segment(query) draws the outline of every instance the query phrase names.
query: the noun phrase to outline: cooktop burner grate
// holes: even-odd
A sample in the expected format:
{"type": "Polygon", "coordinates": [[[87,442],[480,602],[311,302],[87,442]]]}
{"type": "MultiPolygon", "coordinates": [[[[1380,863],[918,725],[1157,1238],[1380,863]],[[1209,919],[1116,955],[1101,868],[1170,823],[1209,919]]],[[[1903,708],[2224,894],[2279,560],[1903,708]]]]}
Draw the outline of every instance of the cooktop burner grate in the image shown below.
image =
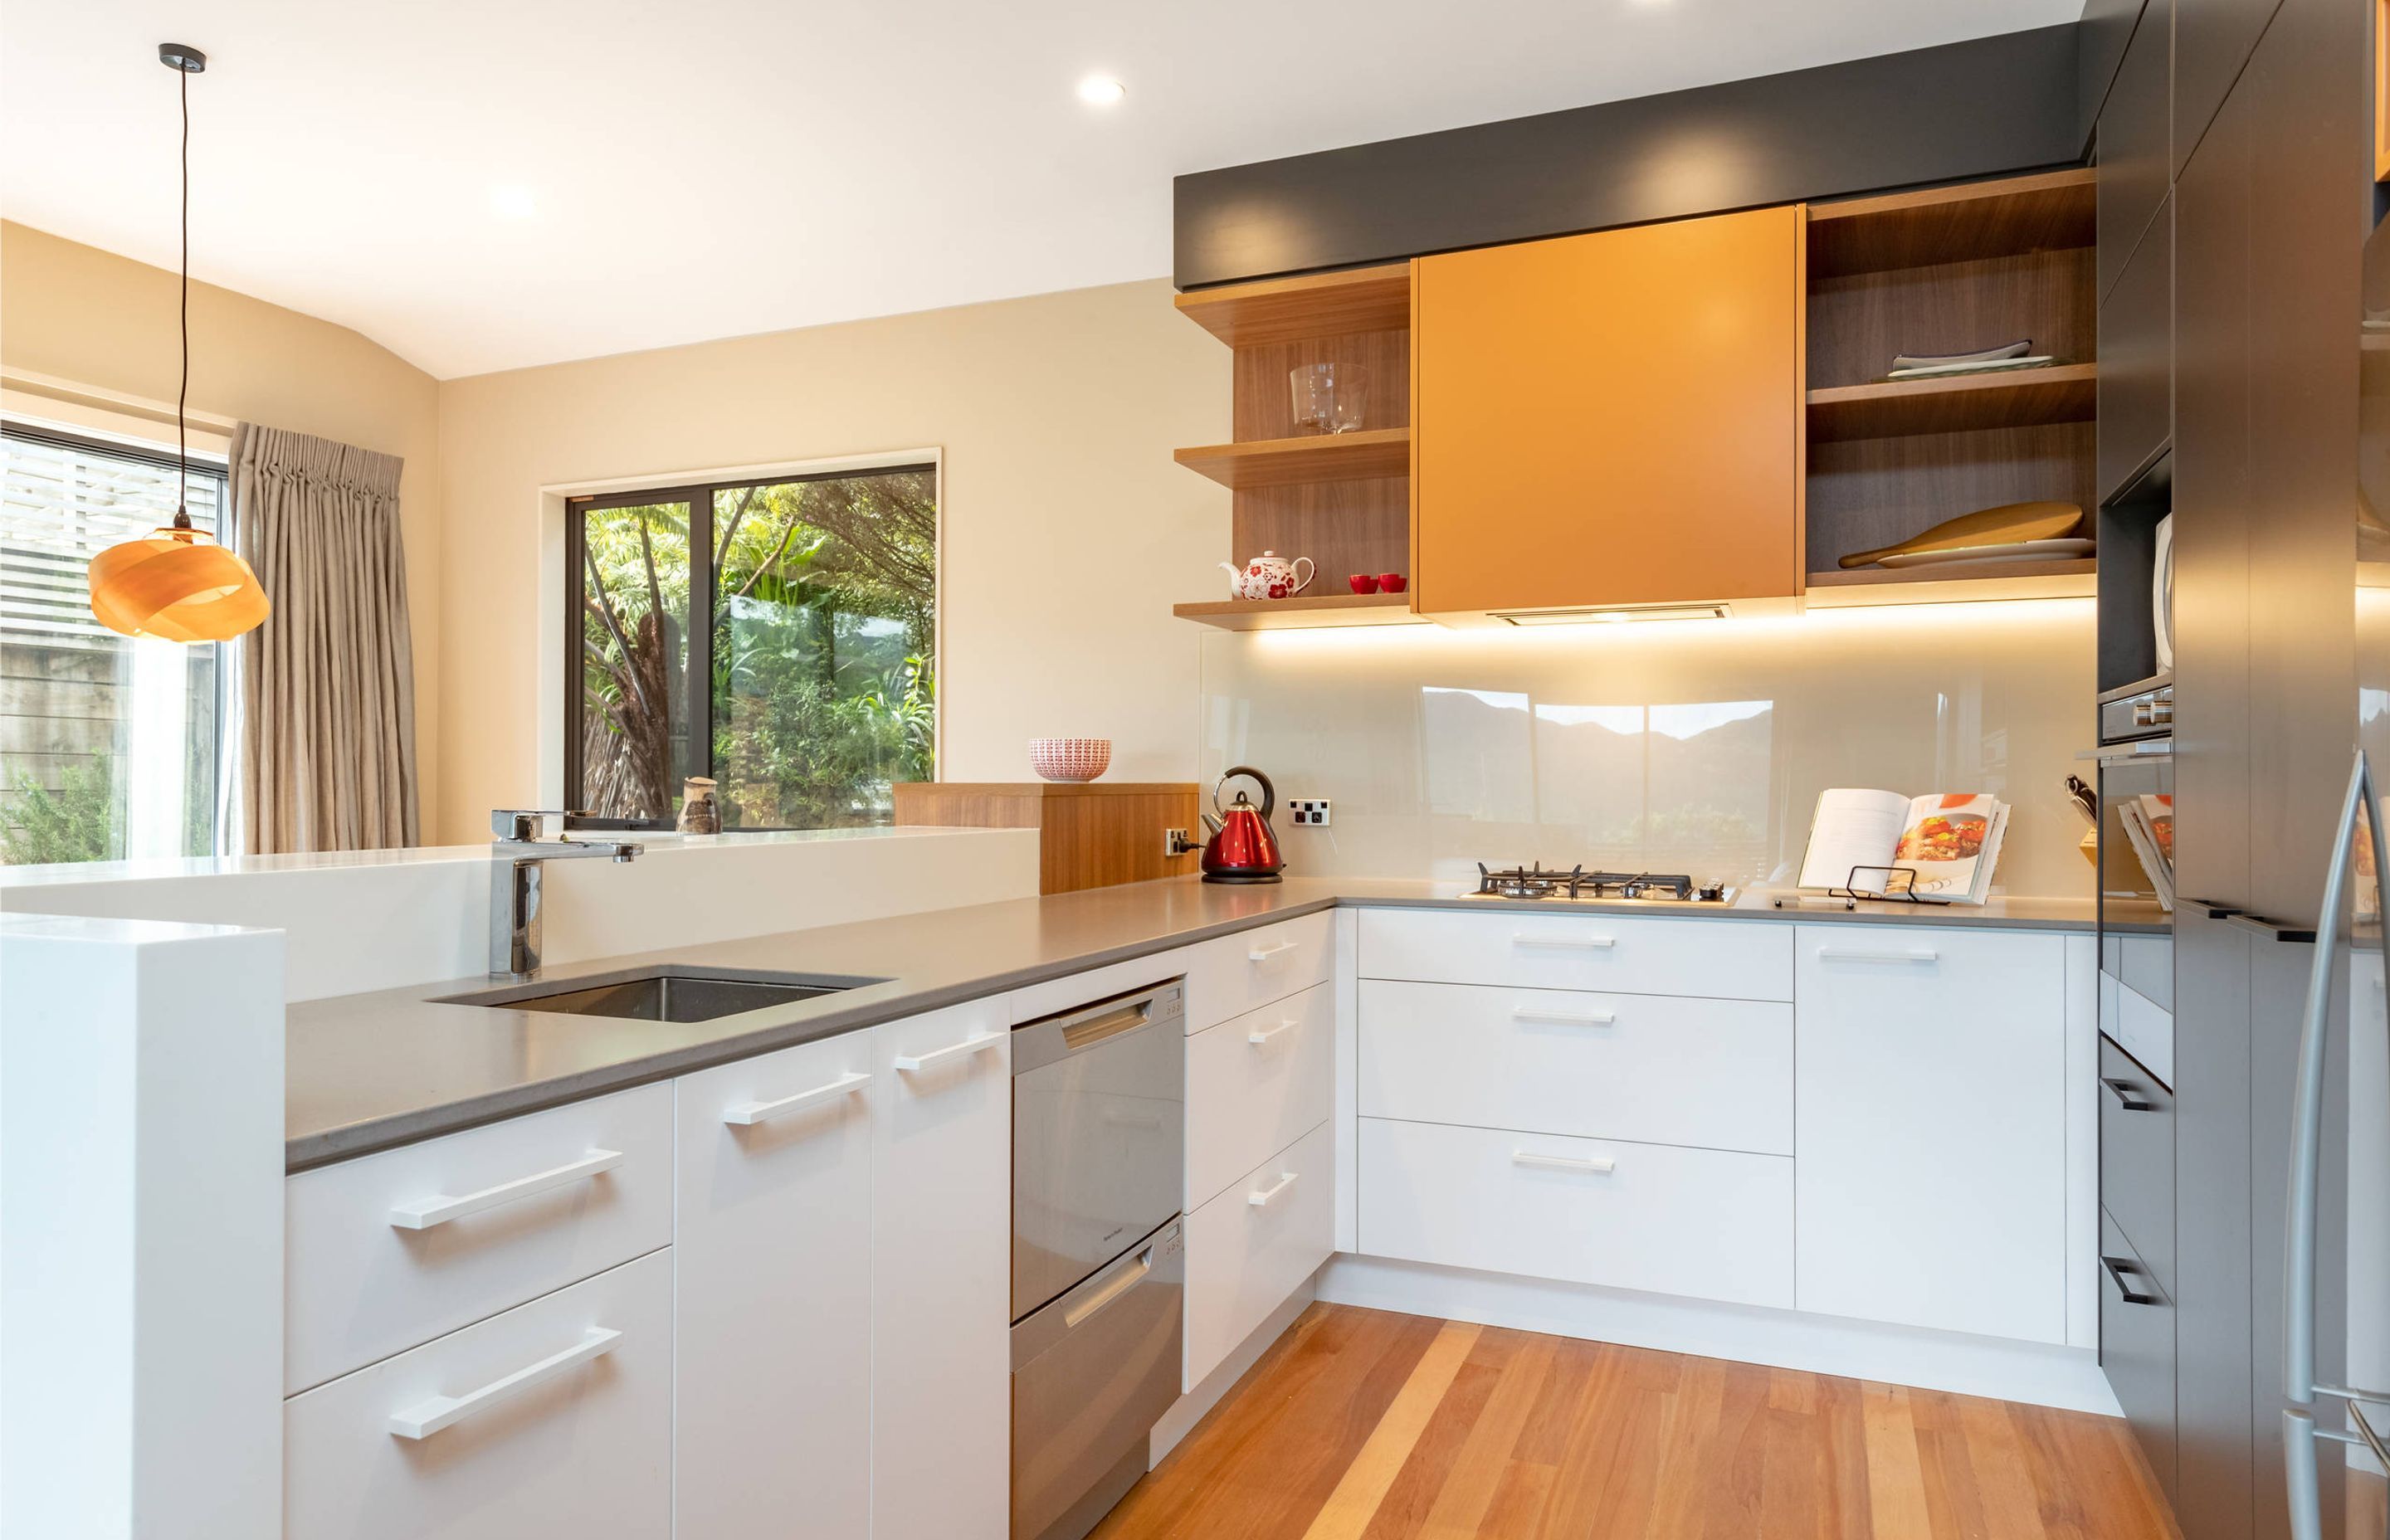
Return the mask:
{"type": "Polygon", "coordinates": [[[1688,875],[1600,871],[1587,872],[1581,864],[1565,871],[1543,868],[1539,862],[1531,866],[1493,869],[1480,863],[1479,895],[1521,899],[1561,898],[1570,899],[1614,898],[1681,902],[1725,902],[1728,892],[1721,885],[1701,886],[1688,875]]]}

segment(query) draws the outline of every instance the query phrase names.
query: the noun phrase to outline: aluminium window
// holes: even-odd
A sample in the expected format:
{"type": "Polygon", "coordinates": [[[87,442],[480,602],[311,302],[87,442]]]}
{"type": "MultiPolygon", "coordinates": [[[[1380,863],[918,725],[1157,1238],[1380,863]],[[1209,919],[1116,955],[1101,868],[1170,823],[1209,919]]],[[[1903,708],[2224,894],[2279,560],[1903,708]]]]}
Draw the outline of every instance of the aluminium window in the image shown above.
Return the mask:
{"type": "Polygon", "coordinates": [[[893,783],[935,776],[938,487],[933,465],[910,466],[647,489],[571,500],[567,506],[565,804],[623,828],[668,828],[677,816],[687,776],[713,777],[725,829],[819,828],[891,823],[893,783]]]}
{"type": "MultiPolygon", "coordinates": [[[[172,452],[9,421],[0,424],[0,860],[16,864],[212,854],[215,851],[217,794],[222,764],[219,646],[125,637],[100,625],[89,610],[86,565],[100,550],[172,522],[182,481],[172,452]]],[[[227,490],[222,460],[192,456],[186,507],[195,527],[217,535],[227,490]]]]}

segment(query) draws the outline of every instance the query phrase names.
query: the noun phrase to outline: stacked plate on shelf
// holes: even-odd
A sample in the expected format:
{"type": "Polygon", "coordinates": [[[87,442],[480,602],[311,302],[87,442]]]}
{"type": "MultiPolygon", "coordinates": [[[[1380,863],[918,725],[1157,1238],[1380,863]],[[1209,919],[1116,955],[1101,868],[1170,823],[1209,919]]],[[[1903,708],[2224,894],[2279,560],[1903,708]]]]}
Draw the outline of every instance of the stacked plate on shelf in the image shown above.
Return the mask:
{"type": "Polygon", "coordinates": [[[1973,512],[1942,523],[1909,540],[1892,546],[1843,556],[1838,564],[1845,570],[1872,565],[1894,570],[1992,561],[2071,559],[2093,555],[2096,541],[2082,533],[2086,519],[2081,506],[2070,503],[2040,501],[2006,505],[1973,512]]]}

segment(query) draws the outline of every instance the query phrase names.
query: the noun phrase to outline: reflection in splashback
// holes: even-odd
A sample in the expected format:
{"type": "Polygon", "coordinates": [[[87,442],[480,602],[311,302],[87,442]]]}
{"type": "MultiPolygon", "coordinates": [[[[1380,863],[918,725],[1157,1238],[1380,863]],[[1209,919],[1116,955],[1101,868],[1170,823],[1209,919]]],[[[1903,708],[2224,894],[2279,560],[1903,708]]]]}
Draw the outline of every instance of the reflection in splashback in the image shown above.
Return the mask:
{"type": "Polygon", "coordinates": [[[1291,869],[1319,875],[1472,877],[1477,860],[1676,872],[1742,885],[1794,879],[1818,795],[1830,787],[1995,793],[2014,806],[1998,885],[2013,895],[2088,897],[2092,870],[2075,848],[2084,830],[2062,789],[2090,733],[2094,612],[2088,599],[1821,611],[1798,617],[1458,631],[1429,626],[1206,635],[1201,647],[1207,773],[1247,763],[1270,773],[1281,796],[1330,797],[1335,818],[1328,829],[1279,828],[1291,869]]]}

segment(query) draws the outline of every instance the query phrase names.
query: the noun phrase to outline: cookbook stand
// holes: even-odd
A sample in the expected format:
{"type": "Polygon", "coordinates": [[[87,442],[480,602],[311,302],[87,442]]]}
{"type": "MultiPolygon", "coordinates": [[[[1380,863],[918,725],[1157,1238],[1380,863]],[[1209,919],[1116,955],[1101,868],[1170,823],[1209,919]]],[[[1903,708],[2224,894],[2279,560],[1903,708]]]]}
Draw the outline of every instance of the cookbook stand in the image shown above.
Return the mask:
{"type": "MultiPolygon", "coordinates": [[[[1856,910],[1858,901],[1900,901],[1920,905],[1946,905],[1953,901],[1922,896],[1915,891],[1917,872],[1904,867],[1860,865],[1851,867],[1843,887],[1824,889],[1823,899],[1841,902],[1846,911],[1856,910]],[[1885,880],[1882,892],[1861,892],[1857,879],[1861,872],[1882,873],[1885,880]]],[[[1780,908],[1802,902],[1798,894],[1789,898],[1780,896],[1774,900],[1774,906],[1780,908]]]]}

